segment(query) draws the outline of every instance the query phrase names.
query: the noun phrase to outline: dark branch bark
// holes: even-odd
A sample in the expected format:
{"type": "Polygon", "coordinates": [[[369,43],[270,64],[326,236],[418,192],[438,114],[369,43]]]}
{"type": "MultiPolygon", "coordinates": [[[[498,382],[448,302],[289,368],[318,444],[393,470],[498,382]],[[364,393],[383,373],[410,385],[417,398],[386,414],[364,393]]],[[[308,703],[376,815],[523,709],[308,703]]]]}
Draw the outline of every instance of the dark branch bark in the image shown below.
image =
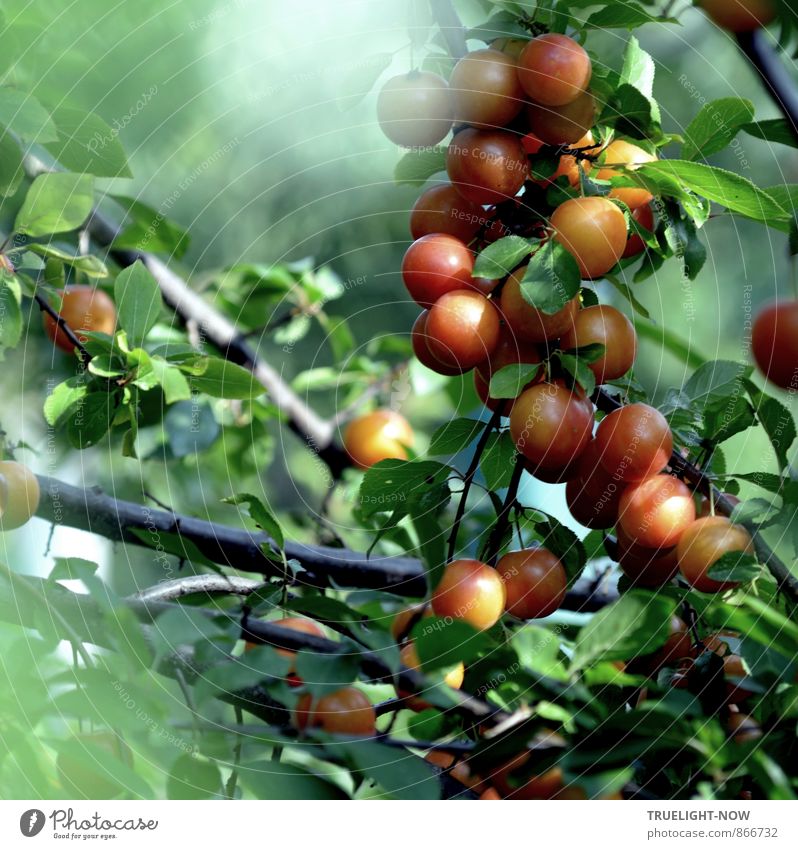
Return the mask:
{"type": "MultiPolygon", "coordinates": [[[[37,515],[55,524],[78,528],[107,538],[153,549],[162,557],[164,550],[181,553],[191,562],[191,544],[212,562],[237,570],[253,572],[271,577],[284,577],[281,557],[264,553],[260,547],[271,540],[263,533],[228,526],[116,499],[97,489],[82,489],[50,477],[39,476],[42,495],[37,515]]],[[[424,598],[427,593],[426,572],[421,562],[414,558],[374,556],[370,558],[360,552],[288,541],[285,546],[286,556],[299,562],[305,570],[297,575],[295,584],[316,587],[329,586],[331,582],[340,587],[378,589],[408,598],[424,598]]],[[[574,589],[565,600],[564,609],[581,612],[594,612],[617,598],[614,594],[593,592],[588,589],[574,589]]],[[[195,578],[203,588],[186,591],[222,592],[225,578],[204,576],[195,578]]],[[[183,593],[168,584],[164,596],[172,592],[183,593]]],[[[237,592],[235,582],[230,592],[237,592]]]]}
{"type": "Polygon", "coordinates": [[[737,35],[738,44],[759,74],[768,92],[784,115],[794,135],[798,140],[798,95],[795,84],[764,31],[760,30],[750,33],[741,33],[737,35]]]}

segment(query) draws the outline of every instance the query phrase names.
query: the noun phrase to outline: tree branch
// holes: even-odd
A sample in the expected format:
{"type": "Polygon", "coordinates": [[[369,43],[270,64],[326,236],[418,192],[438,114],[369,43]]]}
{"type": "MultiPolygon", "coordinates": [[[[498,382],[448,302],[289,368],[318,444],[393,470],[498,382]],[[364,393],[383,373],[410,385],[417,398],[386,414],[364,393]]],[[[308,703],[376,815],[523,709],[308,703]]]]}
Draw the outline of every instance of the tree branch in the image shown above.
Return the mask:
{"type": "MultiPolygon", "coordinates": [[[[237,570],[257,573],[272,577],[284,577],[282,558],[272,552],[270,538],[264,533],[225,525],[113,498],[97,488],[83,489],[46,476],[39,476],[41,499],[37,512],[38,516],[57,525],[77,528],[116,541],[120,541],[156,550],[159,560],[170,553],[192,562],[195,547],[206,558],[214,563],[237,570]]],[[[426,571],[422,563],[414,558],[390,556],[369,556],[349,549],[328,547],[288,541],[284,549],[287,558],[297,560],[305,570],[295,577],[294,584],[306,586],[377,589],[408,598],[424,598],[427,593],[426,571]]],[[[563,608],[578,612],[592,612],[615,600],[615,594],[593,592],[588,588],[575,588],[566,598],[563,608]]],[[[245,580],[213,576],[191,576],[187,592],[209,591],[222,592],[226,581],[245,580]],[[217,589],[191,589],[203,583],[217,589]]],[[[186,595],[177,585],[164,584],[163,597],[186,595]]]]}
{"type": "Polygon", "coordinates": [[[759,74],[768,92],[784,115],[794,136],[798,139],[798,96],[794,82],[781,61],[776,51],[771,44],[765,31],[759,30],[749,33],[741,33],[737,35],[738,44],[759,74]]]}
{"type": "MultiPolygon", "coordinates": [[[[288,425],[329,467],[333,477],[337,477],[350,462],[343,448],[335,443],[335,428],[332,423],[319,417],[289,386],[274,368],[264,361],[250,345],[233,323],[197,293],[190,288],[187,282],[156,256],[144,251],[110,248],[120,230],[95,208],[87,223],[88,232],[96,243],[109,249],[109,254],[124,269],[139,260],[146,266],[159,285],[164,301],[184,323],[192,322],[199,328],[202,338],[206,340],[227,359],[250,370],[274,404],[286,418],[288,425]]],[[[54,170],[35,157],[27,156],[25,162],[26,172],[32,177],[54,170]]]]}

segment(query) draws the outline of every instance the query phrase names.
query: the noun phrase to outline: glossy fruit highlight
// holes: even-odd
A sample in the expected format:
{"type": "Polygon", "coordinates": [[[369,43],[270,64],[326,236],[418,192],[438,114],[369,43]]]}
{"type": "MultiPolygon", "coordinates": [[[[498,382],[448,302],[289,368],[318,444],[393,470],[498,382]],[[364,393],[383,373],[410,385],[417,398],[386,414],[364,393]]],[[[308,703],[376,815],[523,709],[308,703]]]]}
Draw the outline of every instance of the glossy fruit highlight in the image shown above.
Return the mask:
{"type": "Polygon", "coordinates": [[[382,460],[391,458],[405,460],[409,457],[406,447],[412,444],[414,437],[413,430],[405,418],[395,411],[387,410],[379,410],[354,419],[347,427],[344,436],[344,447],[355,465],[365,469],[382,460]]]}

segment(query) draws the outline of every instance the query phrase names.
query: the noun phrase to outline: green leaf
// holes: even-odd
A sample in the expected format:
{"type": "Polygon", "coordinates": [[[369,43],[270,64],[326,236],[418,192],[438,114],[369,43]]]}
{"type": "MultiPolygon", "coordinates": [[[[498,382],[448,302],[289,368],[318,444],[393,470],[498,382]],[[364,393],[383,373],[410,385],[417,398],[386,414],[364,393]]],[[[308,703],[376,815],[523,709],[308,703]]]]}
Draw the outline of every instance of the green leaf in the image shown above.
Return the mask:
{"type": "Polygon", "coordinates": [[[93,278],[104,278],[108,276],[108,271],[105,265],[98,257],[91,255],[77,255],[59,248],[51,244],[30,243],[25,248],[38,255],[50,258],[54,258],[93,278]]]}
{"type": "Polygon", "coordinates": [[[521,294],[527,303],[544,313],[550,315],[559,311],[578,294],[581,283],[581,276],[575,259],[561,244],[552,239],[542,245],[536,253],[532,256],[520,285],[521,294]]]}
{"type": "Polygon", "coordinates": [[[724,399],[740,391],[741,382],[750,375],[752,370],[750,366],[732,361],[717,360],[705,363],[696,370],[684,385],[682,391],[691,400],[699,404],[703,404],[719,399],[724,399]]]}
{"type": "Polygon", "coordinates": [[[437,429],[432,437],[428,452],[430,456],[444,455],[449,456],[456,454],[465,449],[475,440],[486,426],[486,422],[467,418],[458,418],[446,423],[437,429]]]}
{"type": "Polygon", "coordinates": [[[184,255],[189,245],[190,239],[187,231],[168,219],[162,212],[137,200],[115,194],[114,200],[126,210],[128,218],[132,219],[113,240],[111,247],[167,254],[179,260],[184,255]]]}
{"type": "MultiPolygon", "coordinates": [[[[229,399],[249,400],[262,394],[263,389],[249,370],[223,359],[215,357],[204,357],[193,361],[195,366],[200,362],[204,367],[201,373],[190,375],[190,383],[194,391],[203,392],[213,397],[229,399]]],[[[184,364],[183,371],[187,370],[188,364],[184,364]]]]}
{"type": "Polygon", "coordinates": [[[186,753],[179,756],[171,768],[167,777],[166,792],[167,798],[171,800],[186,800],[219,798],[223,797],[222,779],[220,769],[216,763],[203,757],[186,753]]]}
{"type": "Polygon", "coordinates": [[[662,160],[643,165],[635,173],[643,177],[650,177],[655,181],[660,177],[675,178],[686,188],[741,215],[757,220],[770,223],[772,219],[786,224],[789,220],[789,214],[770,194],[754,185],[751,181],[733,172],[699,163],[682,160],[662,160]]]}
{"type": "MultiPolygon", "coordinates": [[[[184,457],[199,453],[212,446],[221,432],[221,428],[214,414],[211,404],[206,400],[193,399],[175,402],[166,413],[163,420],[163,425],[173,457],[184,457]]],[[[181,380],[186,380],[180,372],[174,370],[181,380]]]]}
{"type": "Polygon", "coordinates": [[[569,586],[573,585],[580,577],[587,561],[585,547],[573,531],[564,525],[557,519],[551,516],[547,516],[544,520],[535,522],[535,529],[546,548],[556,555],[565,569],[569,586]]]}
{"type": "Polygon", "coordinates": [[[492,433],[489,438],[484,452],[480,461],[480,468],[485,479],[486,486],[493,492],[508,487],[517,459],[515,444],[507,432],[501,434],[492,433]]]}
{"type": "Polygon", "coordinates": [[[390,798],[401,800],[417,800],[432,801],[440,799],[441,785],[433,768],[421,758],[408,752],[366,740],[341,746],[358,771],[378,784],[390,798]]]}
{"type": "Polygon", "coordinates": [[[242,493],[222,499],[222,503],[235,506],[246,505],[248,514],[256,524],[262,530],[272,538],[279,548],[284,547],[284,534],[280,524],[274,515],[262,502],[257,496],[247,493],[242,493]]]}
{"type": "Polygon", "coordinates": [[[648,11],[639,4],[633,0],[623,0],[625,2],[608,5],[591,15],[587,22],[588,26],[603,29],[621,28],[630,30],[635,29],[647,23],[671,21],[675,22],[674,18],[664,18],[648,11]]]}
{"type": "Polygon", "coordinates": [[[671,618],[675,609],[675,601],[665,596],[641,590],[632,590],[624,595],[617,601],[597,612],[578,635],[575,643],[572,665],[575,670],[583,669],[599,660],[623,660],[651,653],[661,647],[668,637],[671,618]]]}
{"type": "Polygon", "coordinates": [[[119,133],[96,114],[63,106],[52,114],[56,124],[58,137],[56,141],[44,145],[64,167],[74,172],[84,172],[100,177],[131,177],[132,173],[129,168],[124,150],[117,137],[119,133]]]}
{"type": "Polygon", "coordinates": [[[0,89],[0,123],[23,140],[36,142],[40,144],[57,140],[56,129],[48,112],[32,94],[5,86],[0,89]]]}
{"type": "Polygon", "coordinates": [[[87,394],[88,390],[85,379],[77,377],[73,377],[57,385],[48,396],[44,404],[44,418],[51,427],[57,427],[69,416],[73,414],[76,405],[80,404],[87,394]]]}
{"type": "Polygon", "coordinates": [[[498,279],[505,277],[515,269],[534,249],[537,243],[516,235],[512,235],[501,239],[489,245],[477,256],[472,275],[477,278],[498,279]]]}
{"type": "MultiPolygon", "coordinates": [[[[655,73],[655,64],[651,56],[641,48],[637,37],[631,36],[626,47],[620,81],[633,87],[647,98],[652,98],[655,73]]],[[[627,4],[615,4],[618,6],[627,4]]]]}
{"type": "Polygon", "coordinates": [[[240,770],[240,782],[260,801],[316,800],[341,800],[349,798],[337,785],[297,765],[273,760],[263,760],[244,764],[240,770]]]}
{"type": "Polygon", "coordinates": [[[592,395],[596,385],[596,380],[593,372],[590,368],[587,360],[577,354],[573,354],[562,352],[558,352],[557,358],[565,371],[582,387],[588,396],[592,395]]]}
{"type": "Polygon", "coordinates": [[[302,679],[304,687],[315,696],[319,697],[340,689],[352,683],[358,674],[359,666],[359,655],[355,652],[322,654],[303,649],[296,653],[295,666],[297,675],[302,679]]]}
{"type": "Polygon", "coordinates": [[[409,508],[412,524],[418,540],[419,555],[426,568],[427,585],[431,589],[438,585],[442,577],[446,562],[446,535],[438,518],[440,511],[449,497],[448,489],[440,488],[437,493],[430,493],[433,503],[427,504],[424,498],[411,500],[409,508]],[[438,503],[433,502],[437,496],[438,503]]]}
{"type": "Polygon", "coordinates": [[[753,119],[756,110],[752,102],[742,98],[728,97],[705,103],[684,132],[685,140],[682,149],[682,159],[691,160],[700,157],[704,159],[726,148],[745,125],[753,119]]]}
{"type": "Polygon", "coordinates": [[[51,581],[70,580],[81,580],[92,577],[96,574],[98,567],[97,563],[77,557],[56,557],[55,564],[47,579],[51,581]]]}
{"type": "Polygon", "coordinates": [[[178,366],[169,363],[160,356],[152,356],[149,361],[156,381],[163,388],[165,402],[170,405],[182,401],[187,401],[191,399],[191,389],[188,381],[178,366]]]}
{"type": "Polygon", "coordinates": [[[114,294],[119,317],[119,325],[126,333],[130,344],[135,347],[139,347],[159,318],[163,304],[159,284],[141,261],[137,260],[134,264],[118,273],[114,286],[114,294]]]}
{"type": "Polygon", "coordinates": [[[71,415],[67,422],[66,431],[68,440],[73,447],[81,450],[97,444],[105,435],[109,429],[115,413],[115,395],[102,391],[96,391],[87,394],[74,405],[70,411],[71,415]]]}
{"type": "Polygon", "coordinates": [[[433,461],[407,461],[388,459],[376,464],[365,472],[358,495],[361,513],[366,517],[379,512],[391,511],[399,507],[407,507],[410,502],[419,500],[425,497],[436,498],[450,471],[449,467],[433,461]]]}
{"type": "Polygon", "coordinates": [[[543,367],[543,363],[535,364],[520,363],[504,366],[492,376],[489,386],[489,397],[497,399],[513,399],[517,398],[525,386],[535,378],[543,367]]]}
{"type": "Polygon", "coordinates": [[[754,555],[733,551],[724,554],[712,564],[707,574],[711,579],[719,581],[735,581],[741,583],[747,583],[756,578],[762,573],[762,568],[754,555]]]}
{"type": "Polygon", "coordinates": [[[438,670],[448,670],[460,663],[469,664],[476,660],[482,653],[490,649],[492,642],[485,632],[478,631],[472,626],[460,620],[449,618],[432,617],[422,619],[412,628],[412,639],[422,666],[422,671],[425,675],[438,670]]]}
{"type": "MultiPolygon", "coordinates": [[[[796,438],[796,425],[790,409],[776,399],[763,393],[752,381],[745,379],[745,385],[754,407],[757,418],[768,435],[777,458],[780,468],[783,472],[789,465],[789,459],[788,452],[796,438]]],[[[745,376],[751,375],[750,369],[745,376]]]]}
{"type": "Polygon", "coordinates": [[[756,138],[793,147],[798,147],[798,140],[789,122],[785,119],[773,119],[771,120],[761,121],[744,124],[741,128],[743,131],[756,138]]]}
{"type": "Polygon", "coordinates": [[[93,181],[90,175],[63,173],[48,173],[38,176],[31,184],[21,208],[17,214],[14,229],[18,233],[35,237],[74,230],[83,224],[91,212],[93,203],[93,181]]]}
{"type": "Polygon", "coordinates": [[[433,175],[446,169],[445,163],[446,149],[441,146],[429,149],[409,150],[398,162],[394,171],[394,180],[397,185],[422,186],[433,175]]]}
{"type": "Polygon", "coordinates": [[[25,175],[22,152],[17,142],[12,135],[0,125],[0,196],[13,196],[19,188],[25,175]]]}
{"type": "Polygon", "coordinates": [[[4,350],[16,347],[22,337],[23,319],[21,308],[21,289],[19,279],[2,271],[0,278],[0,361],[4,360],[4,350]]]}

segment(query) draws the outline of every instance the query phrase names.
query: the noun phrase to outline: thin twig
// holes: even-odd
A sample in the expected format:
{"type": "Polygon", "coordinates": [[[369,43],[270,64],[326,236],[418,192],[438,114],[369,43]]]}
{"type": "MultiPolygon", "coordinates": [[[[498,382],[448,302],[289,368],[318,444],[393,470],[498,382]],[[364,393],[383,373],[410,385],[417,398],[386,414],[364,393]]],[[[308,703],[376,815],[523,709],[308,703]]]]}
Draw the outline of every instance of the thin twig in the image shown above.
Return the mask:
{"type": "Polygon", "coordinates": [[[501,417],[502,404],[500,404],[484,428],[477,444],[470,464],[463,479],[463,486],[448,542],[447,562],[451,562],[454,557],[459,529],[465,514],[467,500],[481,460],[488,443],[490,436],[499,424],[501,417]]]}

